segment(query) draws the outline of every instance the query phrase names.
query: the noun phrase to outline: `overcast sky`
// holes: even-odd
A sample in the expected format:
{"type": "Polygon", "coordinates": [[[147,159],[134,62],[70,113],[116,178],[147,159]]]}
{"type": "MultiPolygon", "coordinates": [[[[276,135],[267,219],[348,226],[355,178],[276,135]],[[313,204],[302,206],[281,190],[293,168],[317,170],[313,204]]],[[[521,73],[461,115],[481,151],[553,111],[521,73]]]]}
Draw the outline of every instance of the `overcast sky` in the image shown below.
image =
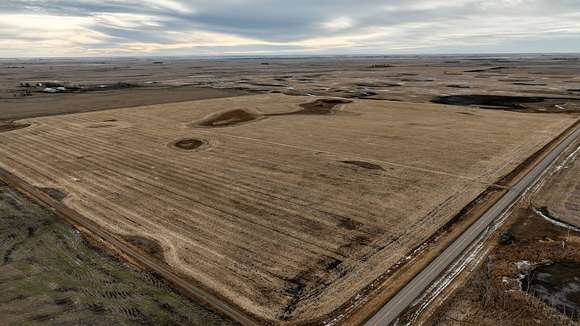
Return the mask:
{"type": "Polygon", "coordinates": [[[266,55],[443,53],[554,52],[580,52],[580,0],[285,0],[275,1],[253,0],[0,0],[0,57],[43,56],[173,55],[266,55]]]}

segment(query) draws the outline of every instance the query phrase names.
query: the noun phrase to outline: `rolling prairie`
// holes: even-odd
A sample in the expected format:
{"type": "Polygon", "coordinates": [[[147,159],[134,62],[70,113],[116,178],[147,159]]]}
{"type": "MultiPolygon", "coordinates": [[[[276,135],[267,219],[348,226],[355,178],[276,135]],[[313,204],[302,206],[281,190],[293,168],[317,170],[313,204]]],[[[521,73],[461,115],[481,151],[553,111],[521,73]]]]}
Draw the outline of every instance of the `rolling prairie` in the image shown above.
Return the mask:
{"type": "Polygon", "coordinates": [[[445,224],[474,198],[576,121],[572,115],[532,114],[441,105],[383,101],[335,100],[320,97],[267,94],[167,104],[21,120],[13,123],[29,127],[8,129],[0,134],[0,166],[38,187],[57,189],[66,195],[64,203],[114,233],[141,246],[196,283],[258,317],[270,322],[308,322],[327,317],[445,224]]]}

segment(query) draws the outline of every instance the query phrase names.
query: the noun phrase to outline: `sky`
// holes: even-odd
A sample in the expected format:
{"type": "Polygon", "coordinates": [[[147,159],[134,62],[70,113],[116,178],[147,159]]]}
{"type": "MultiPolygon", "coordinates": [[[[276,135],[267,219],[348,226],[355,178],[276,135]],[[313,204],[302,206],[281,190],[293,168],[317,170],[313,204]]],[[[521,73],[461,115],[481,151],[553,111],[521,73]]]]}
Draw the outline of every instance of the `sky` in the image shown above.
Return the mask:
{"type": "Polygon", "coordinates": [[[243,55],[254,56],[277,55],[329,55],[475,53],[529,53],[580,52],[580,0],[293,0],[275,1],[253,0],[0,0],[0,57],[166,56],[175,55],[182,56],[243,55]]]}

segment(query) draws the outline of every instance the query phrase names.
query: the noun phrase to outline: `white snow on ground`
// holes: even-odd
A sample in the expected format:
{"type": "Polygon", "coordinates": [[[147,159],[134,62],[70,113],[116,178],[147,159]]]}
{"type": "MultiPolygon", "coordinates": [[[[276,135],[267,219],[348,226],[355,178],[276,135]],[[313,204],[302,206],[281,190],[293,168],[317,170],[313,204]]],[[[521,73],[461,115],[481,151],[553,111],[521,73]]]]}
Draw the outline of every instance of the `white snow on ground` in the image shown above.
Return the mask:
{"type": "Polygon", "coordinates": [[[577,232],[580,232],[580,228],[574,226],[557,220],[545,214],[539,210],[537,208],[533,207],[534,212],[539,216],[543,218],[547,221],[558,226],[577,232]]]}

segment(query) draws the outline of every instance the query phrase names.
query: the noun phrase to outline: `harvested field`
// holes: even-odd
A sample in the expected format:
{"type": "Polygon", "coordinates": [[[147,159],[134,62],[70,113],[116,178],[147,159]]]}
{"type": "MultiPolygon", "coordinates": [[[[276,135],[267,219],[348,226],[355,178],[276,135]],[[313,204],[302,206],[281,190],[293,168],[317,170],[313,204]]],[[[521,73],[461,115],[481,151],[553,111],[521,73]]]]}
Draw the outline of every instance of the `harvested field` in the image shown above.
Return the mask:
{"type": "Polygon", "coordinates": [[[533,203],[536,208],[543,208],[546,214],[553,218],[576,227],[580,227],[580,162],[577,160],[571,160],[561,169],[560,173],[561,177],[551,180],[548,186],[551,191],[545,191],[536,197],[533,203]]]}
{"type": "Polygon", "coordinates": [[[24,118],[95,111],[119,108],[134,107],[155,104],[169,103],[244,95],[248,92],[237,90],[190,87],[185,86],[181,87],[166,87],[160,88],[146,87],[82,93],[71,93],[44,95],[18,98],[3,98],[0,94],[0,119],[20,119],[24,118]]]}
{"type": "Polygon", "coordinates": [[[350,103],[310,97],[275,95],[258,95],[132,108],[25,120],[31,127],[0,134],[0,166],[38,187],[60,189],[67,195],[63,203],[162,260],[181,274],[259,318],[274,322],[308,322],[326,318],[447,222],[469,202],[575,121],[570,115],[526,114],[492,110],[479,110],[430,104],[354,100],[350,103]],[[204,151],[180,151],[166,145],[182,139],[206,140],[212,145],[204,151]],[[115,128],[88,128],[94,124],[115,119],[115,128]],[[293,114],[301,110],[309,110],[317,114],[293,114]]]}

